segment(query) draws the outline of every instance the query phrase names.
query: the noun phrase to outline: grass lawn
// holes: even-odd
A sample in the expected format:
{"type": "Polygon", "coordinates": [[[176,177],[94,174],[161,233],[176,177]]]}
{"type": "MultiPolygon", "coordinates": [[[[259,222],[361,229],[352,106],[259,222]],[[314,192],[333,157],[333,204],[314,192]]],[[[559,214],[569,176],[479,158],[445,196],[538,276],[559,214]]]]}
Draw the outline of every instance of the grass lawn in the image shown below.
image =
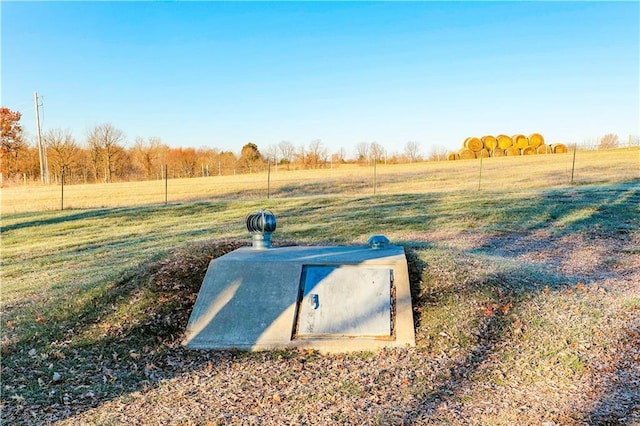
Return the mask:
{"type": "Polygon", "coordinates": [[[127,198],[96,208],[48,209],[35,201],[20,208],[16,188],[3,188],[2,245],[2,422],[8,424],[336,424],[585,424],[634,424],[640,422],[640,183],[637,169],[619,168],[625,162],[594,160],[590,174],[584,169],[578,185],[566,186],[566,164],[561,182],[547,183],[558,169],[528,159],[506,173],[514,179],[500,184],[498,163],[486,162],[486,185],[478,192],[476,169],[461,162],[436,164],[426,177],[409,168],[384,176],[376,195],[354,174],[334,178],[333,193],[326,194],[327,183],[299,180],[304,189],[274,187],[275,197],[243,196],[240,186],[205,196],[194,189],[182,203],[135,205],[127,198]],[[371,234],[382,233],[405,248],[409,262],[417,342],[416,348],[329,355],[306,351],[243,352],[185,350],[179,343],[209,261],[250,241],[242,223],[245,215],[260,208],[273,209],[279,220],[274,242],[326,244],[364,244],[371,234]],[[513,186],[516,179],[532,183],[513,186]]]}

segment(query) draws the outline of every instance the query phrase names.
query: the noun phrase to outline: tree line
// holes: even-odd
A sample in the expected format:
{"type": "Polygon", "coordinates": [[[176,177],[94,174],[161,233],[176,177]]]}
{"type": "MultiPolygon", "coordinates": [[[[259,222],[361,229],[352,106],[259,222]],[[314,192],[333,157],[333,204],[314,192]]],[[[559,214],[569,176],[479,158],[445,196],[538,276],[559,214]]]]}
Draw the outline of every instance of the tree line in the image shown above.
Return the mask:
{"type": "MultiPolygon", "coordinates": [[[[399,163],[421,161],[419,143],[412,141],[408,142],[402,154],[388,155],[386,149],[376,142],[356,144],[354,157],[349,158],[344,147],[332,154],[320,139],[316,139],[305,145],[297,146],[287,140],[265,147],[262,152],[254,142],[244,144],[238,156],[234,152],[213,148],[170,147],[157,137],[136,137],[131,145],[122,131],[109,123],[96,125],[80,143],[68,130],[53,128],[42,133],[41,143],[47,159],[49,182],[60,183],[64,176],[65,183],[84,183],[147,180],[169,178],[182,178],[251,173],[265,170],[269,165],[278,166],[282,169],[308,169],[334,167],[347,163],[369,164],[373,162],[399,163]]],[[[36,143],[29,143],[24,136],[20,121],[22,113],[2,107],[0,111],[1,140],[0,145],[0,173],[1,183],[5,184],[44,180],[41,170],[41,152],[36,143]]]]}

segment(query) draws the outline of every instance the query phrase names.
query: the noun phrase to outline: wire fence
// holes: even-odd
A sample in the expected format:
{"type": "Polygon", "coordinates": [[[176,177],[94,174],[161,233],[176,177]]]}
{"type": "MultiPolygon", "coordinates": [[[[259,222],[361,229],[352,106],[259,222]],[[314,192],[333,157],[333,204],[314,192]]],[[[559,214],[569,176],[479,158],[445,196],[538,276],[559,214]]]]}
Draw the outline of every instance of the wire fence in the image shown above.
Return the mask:
{"type": "Polygon", "coordinates": [[[29,211],[103,208],[165,204],[185,202],[236,200],[273,200],[296,197],[329,196],[368,196],[384,194],[419,193],[458,191],[470,192],[515,191],[576,185],[612,183],[640,179],[640,147],[593,151],[571,149],[565,154],[508,157],[453,161],[437,161],[395,165],[374,164],[364,165],[343,165],[327,169],[297,170],[269,167],[264,172],[240,175],[175,179],[167,178],[166,167],[163,179],[149,181],[67,185],[63,177],[56,185],[28,185],[9,187],[0,189],[2,213],[7,214],[29,211]]]}

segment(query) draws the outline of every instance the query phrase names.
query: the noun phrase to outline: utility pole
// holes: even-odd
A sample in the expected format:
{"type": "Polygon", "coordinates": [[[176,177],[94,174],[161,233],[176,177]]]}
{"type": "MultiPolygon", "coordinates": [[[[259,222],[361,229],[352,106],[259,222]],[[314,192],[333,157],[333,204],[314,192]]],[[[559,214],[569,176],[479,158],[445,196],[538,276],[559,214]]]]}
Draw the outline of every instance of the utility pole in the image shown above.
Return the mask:
{"type": "Polygon", "coordinates": [[[40,164],[41,180],[42,183],[49,183],[49,175],[46,148],[42,143],[41,130],[39,111],[39,105],[37,92],[34,92],[34,102],[36,118],[36,130],[37,140],[39,155],[40,164]]]}

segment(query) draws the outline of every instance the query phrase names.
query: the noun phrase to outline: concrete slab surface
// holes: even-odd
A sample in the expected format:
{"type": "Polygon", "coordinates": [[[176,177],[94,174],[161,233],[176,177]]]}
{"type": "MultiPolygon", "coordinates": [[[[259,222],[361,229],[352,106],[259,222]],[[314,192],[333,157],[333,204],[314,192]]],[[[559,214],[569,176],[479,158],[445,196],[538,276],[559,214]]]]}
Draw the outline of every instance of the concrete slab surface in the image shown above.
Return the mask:
{"type": "Polygon", "coordinates": [[[184,344],[193,349],[221,349],[262,350],[293,348],[310,348],[325,352],[341,352],[378,349],[383,347],[415,345],[412,310],[407,266],[403,247],[391,246],[375,250],[365,246],[296,246],[257,250],[246,246],[213,260],[208,269],[186,329],[184,344]]]}

